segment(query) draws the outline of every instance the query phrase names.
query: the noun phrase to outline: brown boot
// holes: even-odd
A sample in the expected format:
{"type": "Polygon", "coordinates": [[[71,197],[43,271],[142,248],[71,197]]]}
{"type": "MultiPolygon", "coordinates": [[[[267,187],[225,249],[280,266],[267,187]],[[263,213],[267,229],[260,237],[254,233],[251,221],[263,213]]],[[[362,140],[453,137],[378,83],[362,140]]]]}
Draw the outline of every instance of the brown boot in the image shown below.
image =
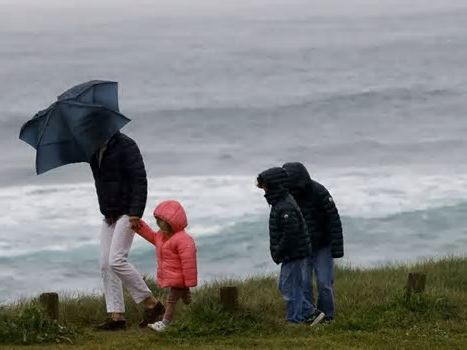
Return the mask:
{"type": "Polygon", "coordinates": [[[150,324],[154,323],[158,321],[161,321],[165,312],[165,308],[163,304],[162,303],[158,301],[156,305],[154,307],[145,309],[143,315],[143,319],[139,324],[140,327],[143,328],[147,327],[148,324],[150,324]]]}

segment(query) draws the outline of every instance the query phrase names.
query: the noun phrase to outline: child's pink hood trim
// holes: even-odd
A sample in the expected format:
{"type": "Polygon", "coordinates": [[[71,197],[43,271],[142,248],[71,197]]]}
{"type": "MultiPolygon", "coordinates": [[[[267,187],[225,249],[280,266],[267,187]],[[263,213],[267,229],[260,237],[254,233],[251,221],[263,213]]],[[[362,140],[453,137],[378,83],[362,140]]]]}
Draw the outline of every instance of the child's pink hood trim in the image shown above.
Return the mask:
{"type": "Polygon", "coordinates": [[[187,217],[184,209],[181,204],[177,201],[173,200],[165,201],[158,205],[154,211],[154,216],[159,218],[168,223],[171,227],[174,232],[178,232],[184,230],[188,225],[187,217]]]}

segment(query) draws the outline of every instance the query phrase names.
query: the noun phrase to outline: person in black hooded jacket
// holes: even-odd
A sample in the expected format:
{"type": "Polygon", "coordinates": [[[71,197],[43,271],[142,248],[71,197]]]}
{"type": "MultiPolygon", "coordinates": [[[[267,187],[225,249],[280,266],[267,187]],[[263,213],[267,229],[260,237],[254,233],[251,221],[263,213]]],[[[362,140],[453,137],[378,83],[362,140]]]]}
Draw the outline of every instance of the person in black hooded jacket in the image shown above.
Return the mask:
{"type": "MultiPolygon", "coordinates": [[[[311,265],[311,273],[316,272],[318,291],[318,301],[317,308],[326,314],[325,320],[333,320],[335,311],[333,285],[334,281],[333,262],[333,258],[341,258],[344,254],[342,226],[339,214],[333,199],[327,189],[316,181],[312,180],[307,170],[303,164],[298,162],[291,162],[283,165],[283,169],[288,173],[288,185],[289,191],[293,196],[299,206],[306,221],[309,234],[312,243],[313,251],[310,261],[311,265]]],[[[312,274],[310,280],[307,284],[310,287],[305,293],[314,306],[311,284],[312,274]]]]}
{"type": "Polygon", "coordinates": [[[144,163],[137,144],[129,137],[119,132],[101,147],[97,151],[93,156],[90,163],[94,179],[100,210],[104,218],[101,231],[100,242],[100,248],[101,256],[100,261],[107,311],[111,317],[97,327],[102,330],[111,330],[122,329],[126,327],[126,322],[123,316],[125,309],[122,286],[126,288],[136,303],[143,303],[145,308],[144,319],[140,325],[145,326],[156,321],[164,312],[164,307],[152,294],[138,271],[127,260],[134,236],[134,229],[139,223],[145,208],[147,196],[147,181],[144,163]]]}
{"type": "Polygon", "coordinates": [[[257,185],[265,191],[265,197],[271,208],[269,222],[270,250],[273,261],[277,264],[282,264],[279,281],[279,288],[287,305],[287,320],[293,323],[310,322],[315,325],[323,318],[325,314],[314,315],[313,311],[304,294],[306,288],[304,281],[309,279],[310,272],[309,258],[311,251],[310,239],[307,230],[306,223],[296,202],[286,189],[287,174],[280,166],[263,171],[257,178],[257,185]]]}

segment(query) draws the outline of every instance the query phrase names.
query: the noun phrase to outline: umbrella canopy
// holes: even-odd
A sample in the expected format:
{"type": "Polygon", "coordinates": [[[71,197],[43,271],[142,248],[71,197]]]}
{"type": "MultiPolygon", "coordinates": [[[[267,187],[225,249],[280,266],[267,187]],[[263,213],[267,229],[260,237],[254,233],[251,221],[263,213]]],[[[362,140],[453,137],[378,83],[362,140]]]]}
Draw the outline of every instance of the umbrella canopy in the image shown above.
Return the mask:
{"type": "MultiPolygon", "coordinates": [[[[92,156],[98,149],[131,120],[118,112],[102,105],[98,105],[74,101],[70,99],[62,98],[45,110],[39,112],[29,121],[22,126],[20,133],[20,139],[28,143],[37,150],[36,159],[36,173],[40,174],[57,167],[70,163],[89,162],[92,156]]],[[[77,96],[87,96],[86,92],[77,96]]]]}
{"type": "Polygon", "coordinates": [[[118,112],[119,111],[118,100],[118,82],[99,80],[93,80],[74,86],[57,97],[57,101],[70,100],[91,104],[101,105],[118,112]]]}

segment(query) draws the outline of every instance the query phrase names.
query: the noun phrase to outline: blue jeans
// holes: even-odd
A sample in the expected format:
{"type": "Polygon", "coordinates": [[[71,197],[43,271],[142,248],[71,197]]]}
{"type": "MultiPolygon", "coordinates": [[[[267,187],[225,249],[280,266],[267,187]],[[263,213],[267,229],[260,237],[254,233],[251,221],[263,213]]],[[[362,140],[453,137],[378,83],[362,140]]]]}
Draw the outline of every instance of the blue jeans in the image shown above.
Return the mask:
{"type": "Polygon", "coordinates": [[[315,250],[312,255],[308,260],[310,268],[310,273],[308,278],[305,282],[305,289],[304,293],[306,301],[305,300],[305,305],[312,304],[308,314],[315,312],[316,308],[325,313],[326,317],[333,318],[335,313],[334,296],[333,288],[334,280],[334,273],[333,260],[330,246],[315,250]],[[318,305],[314,304],[314,299],[312,286],[313,272],[315,272],[317,281],[318,293],[318,305]]]}
{"type": "Polygon", "coordinates": [[[305,283],[311,274],[309,258],[304,258],[302,259],[296,260],[284,263],[281,265],[281,269],[279,281],[279,289],[286,303],[287,309],[287,321],[294,323],[298,323],[303,322],[308,315],[311,304],[307,303],[304,293],[306,288],[305,283]]]}

